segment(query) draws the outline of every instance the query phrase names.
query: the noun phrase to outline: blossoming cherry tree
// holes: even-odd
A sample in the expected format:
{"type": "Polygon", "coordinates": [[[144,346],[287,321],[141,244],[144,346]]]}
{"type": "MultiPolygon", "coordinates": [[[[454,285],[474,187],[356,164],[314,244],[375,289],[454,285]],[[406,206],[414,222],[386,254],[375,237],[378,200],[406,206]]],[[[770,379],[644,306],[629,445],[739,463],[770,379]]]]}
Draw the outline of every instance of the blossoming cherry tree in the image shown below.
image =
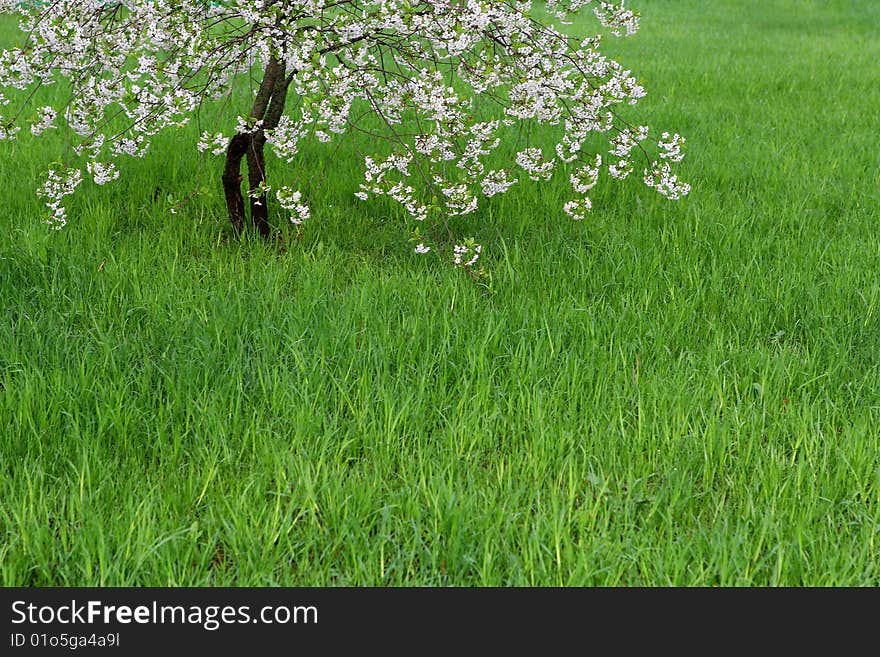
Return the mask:
{"type": "Polygon", "coordinates": [[[619,109],[637,103],[646,93],[629,69],[601,53],[602,36],[585,37],[577,13],[592,12],[606,35],[634,35],[639,17],[623,0],[499,0],[223,0],[50,0],[42,3],[0,0],[0,11],[20,14],[21,43],[0,53],[0,139],[15,139],[23,127],[35,136],[58,129],[70,132],[72,148],[62,164],[53,164],[41,189],[53,227],[63,227],[69,217],[64,201],[88,174],[99,186],[117,178],[124,158],[143,157],[159,132],[188,124],[207,101],[239,98],[233,92],[255,76],[258,81],[229,133],[205,131],[196,146],[226,158],[221,180],[229,219],[237,233],[249,227],[270,236],[269,194],[297,225],[309,219],[308,190],[267,183],[266,146],[283,162],[293,163],[307,139],[325,143],[360,132],[369,135],[373,150],[363,154],[363,180],[354,192],[359,199],[386,196],[400,204],[409,218],[418,254],[442,245],[457,266],[472,267],[480,255],[481,245],[456,238],[454,217],[476,212],[481,199],[505,192],[521,179],[546,180],[563,167],[571,183],[571,197],[560,200],[561,211],[580,221],[591,208],[590,191],[603,175],[622,180],[638,169],[645,183],[672,200],[687,194],[690,188],[673,173],[671,165],[681,160],[683,137],[665,132],[651,144],[649,127],[629,124],[619,109]],[[40,105],[40,87],[66,84],[61,103],[40,105]],[[242,162],[246,165],[247,192],[242,193],[242,162]]]}

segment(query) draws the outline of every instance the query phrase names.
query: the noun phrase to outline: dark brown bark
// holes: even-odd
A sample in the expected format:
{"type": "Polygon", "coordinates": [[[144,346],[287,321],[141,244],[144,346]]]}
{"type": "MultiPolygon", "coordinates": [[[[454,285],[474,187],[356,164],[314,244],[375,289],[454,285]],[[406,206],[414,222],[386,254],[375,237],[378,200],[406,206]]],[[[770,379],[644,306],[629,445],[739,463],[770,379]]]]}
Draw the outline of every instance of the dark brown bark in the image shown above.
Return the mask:
{"type": "MultiPolygon", "coordinates": [[[[264,238],[270,235],[268,219],[268,200],[266,194],[261,191],[265,178],[265,167],[264,148],[266,140],[264,131],[267,112],[271,105],[277,105],[276,94],[283,86],[285,97],[288,83],[285,79],[285,66],[273,56],[268,63],[261,83],[250,112],[250,118],[255,121],[264,121],[264,126],[252,134],[238,133],[232,139],[227,149],[226,162],[222,178],[228,213],[234,230],[237,236],[244,230],[246,219],[244,199],[241,190],[241,160],[246,156],[248,164],[248,178],[250,194],[250,225],[256,227],[264,238]]],[[[276,126],[281,113],[279,113],[270,129],[276,126]]]]}
{"type": "Polygon", "coordinates": [[[265,130],[271,130],[277,127],[284,110],[289,83],[284,77],[284,68],[282,64],[274,73],[275,79],[271,97],[263,118],[263,128],[259,130],[252,136],[247,152],[248,174],[251,197],[250,201],[251,223],[260,233],[264,237],[268,237],[271,233],[268,218],[268,196],[262,191],[266,176],[264,149],[266,142],[265,130]]]}
{"type": "Polygon", "coordinates": [[[284,81],[284,65],[273,56],[267,64],[261,84],[251,109],[250,116],[255,122],[263,119],[272,96],[275,89],[276,84],[279,80],[284,81]]]}
{"type": "Polygon", "coordinates": [[[282,68],[281,73],[275,85],[272,96],[265,115],[264,127],[267,131],[276,128],[283,114],[285,107],[288,90],[293,77],[283,78],[284,71],[282,68]]]}
{"type": "Polygon", "coordinates": [[[251,225],[257,229],[263,237],[269,237],[271,230],[269,226],[269,200],[263,189],[266,179],[266,159],[264,154],[266,143],[266,130],[277,128],[287,100],[287,90],[291,82],[284,77],[285,71],[284,64],[277,64],[272,69],[272,91],[268,103],[264,104],[263,127],[253,134],[247,153],[248,173],[248,182],[251,192],[251,225]]]}
{"type": "Polygon", "coordinates": [[[247,152],[248,176],[250,195],[250,205],[251,225],[257,229],[262,237],[268,238],[271,232],[268,220],[268,198],[263,187],[265,180],[265,167],[264,148],[266,141],[265,135],[261,129],[252,136],[247,152]]]}
{"type": "Polygon", "coordinates": [[[245,207],[241,187],[242,177],[240,171],[241,160],[249,149],[250,141],[250,134],[236,134],[232,139],[227,149],[226,162],[222,178],[228,213],[236,236],[240,235],[244,228],[245,222],[245,207]]]}

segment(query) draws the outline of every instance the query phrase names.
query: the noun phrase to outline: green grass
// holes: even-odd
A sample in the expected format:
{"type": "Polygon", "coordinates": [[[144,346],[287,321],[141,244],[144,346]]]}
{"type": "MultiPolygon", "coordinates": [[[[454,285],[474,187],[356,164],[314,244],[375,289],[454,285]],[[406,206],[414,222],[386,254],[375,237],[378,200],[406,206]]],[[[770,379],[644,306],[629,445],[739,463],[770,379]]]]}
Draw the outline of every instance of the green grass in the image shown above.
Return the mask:
{"type": "Polygon", "coordinates": [[[644,29],[613,48],[644,80],[650,95],[638,109],[641,120],[689,137],[682,172],[695,188],[688,200],[670,204],[635,180],[599,189],[589,221],[572,223],[560,211],[565,180],[515,189],[488,206],[463,229],[484,244],[487,275],[479,283],[435,258],[413,256],[395,214],[351,198],[356,185],[351,152],[307,152],[298,170],[314,210],[304,238],[282,254],[257,242],[226,243],[216,160],[204,161],[169,137],[111,187],[83,189],[64,232],[46,230],[33,189],[62,142],[34,140],[0,144],[3,226],[0,242],[0,585],[880,585],[880,167],[876,110],[880,105],[880,8],[873,0],[739,2],[639,0],[644,29]],[[202,186],[210,189],[172,216],[168,202],[202,186]]]}

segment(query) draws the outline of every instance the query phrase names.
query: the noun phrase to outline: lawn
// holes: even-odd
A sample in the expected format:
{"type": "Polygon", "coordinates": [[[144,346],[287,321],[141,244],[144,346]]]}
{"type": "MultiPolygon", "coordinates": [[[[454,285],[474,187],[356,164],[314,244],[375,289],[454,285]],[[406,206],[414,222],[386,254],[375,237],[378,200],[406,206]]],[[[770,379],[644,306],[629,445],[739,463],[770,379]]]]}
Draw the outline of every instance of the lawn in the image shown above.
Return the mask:
{"type": "MultiPolygon", "coordinates": [[[[164,137],[147,159],[133,162],[116,184],[87,188],[72,202],[70,226],[59,232],[47,229],[34,190],[64,137],[0,143],[0,582],[4,586],[666,585],[880,585],[880,84],[880,5],[872,0],[632,0],[643,13],[642,31],[612,48],[641,77],[649,93],[633,116],[689,138],[681,173],[694,187],[688,199],[670,204],[635,179],[599,187],[587,222],[573,222],[561,212],[566,176],[496,197],[461,228],[484,245],[484,277],[475,280],[434,255],[415,256],[392,207],[355,200],[358,163],[349,147],[307,150],[294,172],[313,205],[304,235],[282,251],[253,240],[226,240],[218,161],[195,152],[196,128],[164,137]]],[[[11,21],[3,19],[0,46],[11,43],[11,21]]]]}

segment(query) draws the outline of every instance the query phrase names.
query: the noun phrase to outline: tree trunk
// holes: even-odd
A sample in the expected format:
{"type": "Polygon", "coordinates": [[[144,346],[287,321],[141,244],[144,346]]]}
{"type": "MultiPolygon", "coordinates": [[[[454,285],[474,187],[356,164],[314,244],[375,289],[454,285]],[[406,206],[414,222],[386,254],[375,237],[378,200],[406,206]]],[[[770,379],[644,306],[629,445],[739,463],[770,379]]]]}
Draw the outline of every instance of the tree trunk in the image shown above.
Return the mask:
{"type": "Polygon", "coordinates": [[[268,199],[263,189],[265,178],[265,166],[264,149],[266,138],[264,130],[276,127],[281,113],[290,80],[285,78],[285,66],[273,55],[267,64],[261,83],[250,112],[250,117],[254,122],[264,121],[264,125],[252,133],[238,133],[231,140],[227,149],[225,166],[222,178],[228,214],[236,236],[240,235],[246,225],[246,215],[244,199],[241,190],[241,160],[246,156],[248,164],[248,178],[250,193],[250,224],[258,229],[264,239],[271,234],[268,219],[268,199]],[[271,104],[271,117],[266,117],[271,104]]]}
{"type": "Polygon", "coordinates": [[[242,177],[240,171],[241,160],[249,149],[251,139],[249,134],[236,134],[231,140],[227,150],[225,167],[222,179],[228,213],[235,235],[239,236],[243,231],[245,223],[245,207],[241,187],[242,177]]]}
{"type": "Polygon", "coordinates": [[[261,130],[251,136],[247,154],[248,174],[250,194],[251,225],[257,229],[263,238],[268,238],[271,232],[268,220],[268,198],[264,189],[265,177],[265,167],[264,148],[266,141],[265,133],[261,130]]]}
{"type": "Polygon", "coordinates": [[[268,199],[263,187],[266,177],[264,149],[267,140],[265,131],[276,128],[284,111],[290,79],[284,79],[284,68],[282,64],[277,71],[270,99],[265,110],[263,127],[252,135],[247,154],[248,172],[249,176],[251,221],[252,225],[257,228],[262,236],[266,239],[270,234],[270,228],[268,220],[268,199]]]}

